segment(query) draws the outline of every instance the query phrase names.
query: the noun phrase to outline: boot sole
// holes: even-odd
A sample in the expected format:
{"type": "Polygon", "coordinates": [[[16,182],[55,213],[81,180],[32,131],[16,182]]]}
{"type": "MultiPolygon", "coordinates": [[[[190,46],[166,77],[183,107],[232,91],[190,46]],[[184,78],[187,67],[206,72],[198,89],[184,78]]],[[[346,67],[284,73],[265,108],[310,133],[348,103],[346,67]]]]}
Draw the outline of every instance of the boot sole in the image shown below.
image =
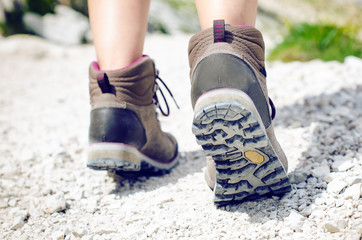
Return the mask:
{"type": "Polygon", "coordinates": [[[216,170],[216,183],[214,187],[214,203],[218,206],[259,198],[266,195],[281,195],[291,190],[291,186],[283,166],[269,140],[263,123],[256,109],[254,104],[247,94],[239,90],[225,88],[210,91],[202,95],[197,101],[195,107],[195,112],[192,131],[196,138],[198,144],[202,146],[205,154],[211,156],[215,162],[216,170]]]}
{"type": "Polygon", "coordinates": [[[178,164],[177,151],[174,158],[169,162],[165,163],[157,161],[148,157],[142,153],[136,148],[132,146],[126,144],[118,143],[94,143],[89,146],[88,153],[88,158],[87,167],[96,170],[123,171],[121,172],[150,172],[160,174],[167,173],[178,164]]]}

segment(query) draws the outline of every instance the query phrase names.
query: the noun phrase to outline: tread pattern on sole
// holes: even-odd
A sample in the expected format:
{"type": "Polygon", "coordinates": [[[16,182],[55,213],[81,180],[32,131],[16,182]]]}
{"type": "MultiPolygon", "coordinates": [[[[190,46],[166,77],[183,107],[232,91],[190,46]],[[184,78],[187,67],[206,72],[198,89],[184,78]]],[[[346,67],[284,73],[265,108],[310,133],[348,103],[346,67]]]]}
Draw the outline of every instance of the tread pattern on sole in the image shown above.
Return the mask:
{"type": "Polygon", "coordinates": [[[104,170],[109,171],[130,173],[145,174],[151,174],[149,173],[160,175],[166,174],[170,172],[176,165],[170,169],[166,170],[167,169],[161,169],[151,165],[148,162],[142,161],[140,166],[133,165],[133,164],[127,161],[119,159],[107,158],[99,158],[97,159],[92,159],[88,161],[87,166],[88,167],[94,170],[104,170]]]}
{"type": "Polygon", "coordinates": [[[175,167],[178,165],[179,157],[177,147],[174,158],[168,163],[161,163],[157,161],[146,156],[137,149],[134,148],[134,147],[123,144],[113,143],[107,144],[101,143],[97,144],[91,145],[88,151],[88,156],[87,167],[88,167],[94,170],[103,170],[120,172],[140,174],[156,174],[158,175],[168,173],[175,167]]]}
{"type": "Polygon", "coordinates": [[[212,156],[216,167],[216,184],[214,190],[215,195],[214,200],[215,204],[219,206],[242,201],[259,198],[266,195],[281,195],[291,190],[290,182],[279,159],[278,158],[267,136],[265,131],[254,114],[241,104],[234,102],[217,102],[202,107],[195,115],[192,130],[196,138],[197,143],[201,145],[206,155],[212,156]],[[249,156],[257,156],[257,159],[247,159],[246,152],[252,153],[249,156]]]}

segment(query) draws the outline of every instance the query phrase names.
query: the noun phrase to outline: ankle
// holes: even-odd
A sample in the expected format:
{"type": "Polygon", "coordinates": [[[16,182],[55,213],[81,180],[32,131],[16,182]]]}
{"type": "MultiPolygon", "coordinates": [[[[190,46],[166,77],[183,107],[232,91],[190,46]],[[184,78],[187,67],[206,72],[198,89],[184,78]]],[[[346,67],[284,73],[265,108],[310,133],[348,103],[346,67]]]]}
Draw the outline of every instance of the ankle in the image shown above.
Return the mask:
{"type": "Polygon", "coordinates": [[[138,63],[142,60],[148,56],[145,55],[140,56],[142,57],[127,58],[115,60],[111,60],[105,61],[99,60],[98,62],[94,62],[92,63],[96,70],[99,71],[116,71],[125,69],[130,67],[138,63]]]}

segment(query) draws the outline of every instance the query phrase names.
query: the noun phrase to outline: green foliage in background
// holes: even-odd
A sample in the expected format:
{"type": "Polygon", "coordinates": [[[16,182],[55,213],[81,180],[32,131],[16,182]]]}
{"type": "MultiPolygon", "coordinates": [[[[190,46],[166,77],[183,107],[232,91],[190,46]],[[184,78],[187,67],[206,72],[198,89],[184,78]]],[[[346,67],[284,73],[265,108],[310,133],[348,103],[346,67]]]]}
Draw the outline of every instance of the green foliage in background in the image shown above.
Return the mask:
{"type": "Polygon", "coordinates": [[[163,0],[167,3],[172,7],[177,10],[183,10],[191,12],[196,13],[196,8],[193,0],[163,0]]]}
{"type": "Polygon", "coordinates": [[[4,14],[5,18],[4,21],[0,21],[0,34],[7,36],[18,33],[26,33],[25,27],[24,27],[22,19],[23,19],[24,10],[23,5],[19,2],[14,0],[12,9],[9,11],[4,10],[3,14],[4,14]]]}
{"type": "Polygon", "coordinates": [[[23,33],[29,33],[25,28],[23,21],[23,17],[26,12],[31,12],[36,13],[40,15],[44,15],[48,13],[54,13],[54,9],[57,2],[56,0],[31,0],[21,1],[16,0],[12,2],[13,5],[11,10],[4,10],[4,14],[5,18],[4,21],[0,22],[0,34],[7,36],[14,34],[23,33]]]}
{"type": "Polygon", "coordinates": [[[28,11],[40,14],[40,15],[44,15],[48,13],[54,13],[54,9],[57,2],[56,0],[26,0],[26,5],[28,9],[28,11]]]}
{"type": "Polygon", "coordinates": [[[268,58],[269,61],[280,60],[287,62],[294,61],[307,61],[318,58],[327,61],[337,60],[338,61],[343,62],[345,57],[351,55],[362,58],[362,42],[355,37],[358,29],[356,29],[345,27],[338,27],[334,25],[326,24],[317,24],[301,23],[289,27],[289,32],[282,42],[272,50],[268,58]]]}

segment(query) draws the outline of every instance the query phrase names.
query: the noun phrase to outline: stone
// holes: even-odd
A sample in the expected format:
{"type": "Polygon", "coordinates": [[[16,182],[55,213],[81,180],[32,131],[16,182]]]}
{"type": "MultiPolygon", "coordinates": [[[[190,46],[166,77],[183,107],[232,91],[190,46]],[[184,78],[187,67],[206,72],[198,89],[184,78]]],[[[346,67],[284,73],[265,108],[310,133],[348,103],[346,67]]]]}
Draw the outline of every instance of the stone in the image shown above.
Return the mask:
{"type": "Polygon", "coordinates": [[[301,211],[301,215],[303,215],[305,217],[309,217],[311,215],[312,211],[312,206],[310,205],[306,207],[301,211]]]}
{"type": "Polygon", "coordinates": [[[111,218],[105,216],[103,217],[98,217],[94,219],[95,221],[94,223],[93,221],[91,232],[92,232],[99,235],[112,233],[117,232],[117,231],[113,223],[111,218]]]}
{"type": "Polygon", "coordinates": [[[336,226],[337,224],[337,227],[341,230],[345,229],[347,226],[348,225],[346,220],[338,220],[336,226]]]}
{"type": "Polygon", "coordinates": [[[149,236],[150,236],[158,231],[159,227],[157,224],[151,224],[147,226],[145,230],[145,233],[149,236]]]}
{"type": "Polygon", "coordinates": [[[148,32],[165,32],[171,34],[178,34],[184,32],[195,32],[199,31],[199,24],[197,19],[193,13],[189,11],[178,11],[172,7],[164,1],[160,0],[154,0],[156,1],[151,1],[149,13],[148,26],[148,32]]]}
{"type": "Polygon", "coordinates": [[[304,216],[300,214],[295,211],[291,211],[290,214],[284,221],[287,227],[294,231],[299,231],[302,227],[304,223],[305,218],[304,216]]]}
{"type": "Polygon", "coordinates": [[[298,184],[299,184],[306,181],[308,177],[308,174],[304,172],[299,171],[295,171],[295,172],[292,173],[294,174],[290,174],[289,178],[291,183],[298,184]]]}
{"type": "Polygon", "coordinates": [[[312,211],[311,216],[321,219],[325,217],[326,214],[324,210],[320,209],[317,209],[312,211]]]}
{"type": "Polygon", "coordinates": [[[347,186],[347,183],[341,180],[337,179],[336,179],[332,181],[328,184],[327,188],[327,192],[329,193],[333,193],[338,194],[347,186]]]}
{"type": "Polygon", "coordinates": [[[336,172],[344,172],[353,167],[353,161],[351,159],[347,159],[339,156],[336,156],[332,165],[332,170],[336,172]]]}
{"type": "Polygon", "coordinates": [[[338,207],[336,208],[343,206],[345,201],[342,199],[337,199],[335,203],[335,207],[338,207]]]}
{"type": "Polygon", "coordinates": [[[262,223],[261,229],[264,231],[275,230],[275,226],[277,226],[277,222],[278,224],[277,220],[270,220],[268,221],[263,224],[262,223]]]}
{"type": "Polygon", "coordinates": [[[32,13],[26,13],[23,18],[25,26],[30,30],[43,37],[54,42],[64,44],[80,44],[84,40],[86,35],[90,28],[88,20],[85,16],[69,7],[62,5],[57,5],[55,8],[55,14],[47,14],[43,17],[39,15],[32,13]]]}
{"type": "Polygon", "coordinates": [[[45,203],[44,210],[45,213],[51,214],[53,213],[62,211],[66,209],[66,203],[63,192],[60,192],[56,194],[49,197],[48,198],[45,203]]]}
{"type": "Polygon", "coordinates": [[[323,164],[323,165],[317,167],[312,170],[312,175],[316,177],[324,177],[330,173],[330,169],[328,165],[327,164],[323,164]]]}
{"type": "Polygon", "coordinates": [[[18,216],[14,218],[13,223],[11,227],[11,230],[15,230],[19,229],[23,227],[25,223],[23,218],[20,216],[18,216]]]}
{"type": "Polygon", "coordinates": [[[358,183],[346,188],[345,193],[344,191],[343,195],[345,199],[349,199],[358,200],[360,198],[361,194],[361,188],[362,184],[360,183],[358,183]]]}
{"type": "Polygon", "coordinates": [[[54,231],[51,235],[51,239],[53,240],[57,240],[64,239],[65,236],[63,232],[61,231],[54,231]]]}
{"type": "Polygon", "coordinates": [[[330,174],[326,175],[323,179],[324,181],[328,183],[333,181],[335,179],[340,178],[343,174],[344,173],[336,172],[331,172],[330,174]]]}
{"type": "Polygon", "coordinates": [[[279,236],[283,238],[282,239],[286,238],[292,235],[293,234],[293,230],[291,230],[291,229],[287,227],[283,227],[278,233],[279,236]]]}
{"type": "Polygon", "coordinates": [[[86,208],[88,212],[93,213],[97,210],[98,206],[97,199],[93,198],[89,198],[88,200],[87,198],[86,208]]]}
{"type": "Polygon", "coordinates": [[[86,235],[88,235],[88,231],[85,229],[78,226],[74,228],[73,227],[72,233],[74,236],[80,238],[86,235]]]}
{"type": "Polygon", "coordinates": [[[11,198],[8,202],[8,205],[11,207],[15,207],[17,204],[17,199],[12,198],[12,200],[11,198]]]}
{"type": "Polygon", "coordinates": [[[29,218],[30,216],[29,212],[26,210],[21,210],[15,209],[13,213],[12,211],[12,214],[14,217],[13,223],[11,227],[12,230],[16,230],[22,228],[29,218]]]}
{"type": "Polygon", "coordinates": [[[333,233],[339,232],[340,231],[339,228],[337,228],[334,224],[330,223],[325,223],[324,226],[327,231],[333,233]]]}
{"type": "Polygon", "coordinates": [[[347,56],[344,60],[345,65],[347,65],[349,67],[357,68],[361,69],[362,67],[362,62],[361,58],[353,56],[347,56]]]}
{"type": "Polygon", "coordinates": [[[80,239],[83,240],[93,240],[94,238],[94,236],[92,235],[88,235],[84,236],[80,239]]]}
{"type": "Polygon", "coordinates": [[[5,208],[9,206],[8,203],[8,199],[0,199],[0,209],[3,208],[5,208]]]}

